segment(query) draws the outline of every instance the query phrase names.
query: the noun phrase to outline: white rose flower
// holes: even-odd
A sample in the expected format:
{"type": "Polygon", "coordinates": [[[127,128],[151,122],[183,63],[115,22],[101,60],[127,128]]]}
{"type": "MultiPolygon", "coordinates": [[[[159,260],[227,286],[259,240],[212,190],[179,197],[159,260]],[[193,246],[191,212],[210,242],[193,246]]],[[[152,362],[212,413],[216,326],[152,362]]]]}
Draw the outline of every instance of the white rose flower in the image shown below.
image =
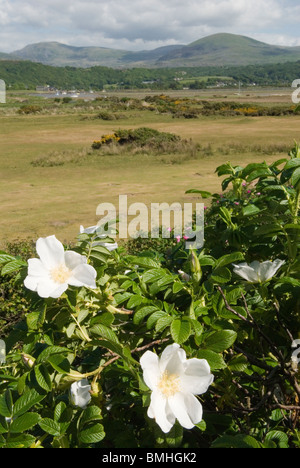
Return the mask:
{"type": "MultiPolygon", "coordinates": [[[[118,244],[115,242],[104,242],[98,241],[93,243],[94,247],[98,245],[107,248],[107,250],[112,251],[118,248],[118,244]]],[[[91,226],[87,228],[84,228],[81,224],[80,229],[80,234],[94,234],[98,232],[101,228],[98,226],[91,226]]],[[[97,237],[100,238],[107,238],[107,234],[98,234],[97,237]]]]}
{"type": "Polygon", "coordinates": [[[4,340],[0,340],[0,365],[3,364],[5,364],[6,360],[6,345],[4,340]]]}
{"type": "Polygon", "coordinates": [[[147,413],[150,418],[155,418],[156,422],[165,433],[169,432],[177,419],[183,428],[190,429],[192,428],[202,420],[202,406],[199,400],[194,396],[205,393],[215,377],[210,373],[210,367],[205,359],[200,359],[194,358],[187,360],[185,351],[177,344],[173,344],[166,347],[162,353],[160,358],[154,353],[150,351],[146,351],[139,361],[143,370],[143,377],[146,384],[151,389],[151,402],[147,413]]]}
{"type": "Polygon", "coordinates": [[[91,393],[90,395],[91,387],[87,379],[83,379],[75,382],[71,385],[70,390],[70,400],[73,405],[79,407],[83,409],[85,409],[89,403],[91,399],[91,393]]]}
{"type": "Polygon", "coordinates": [[[253,261],[253,262],[249,264],[245,263],[242,263],[238,265],[233,264],[234,268],[233,271],[247,281],[251,283],[262,283],[267,281],[271,279],[275,275],[277,271],[285,262],[279,259],[274,260],[276,261],[266,261],[261,263],[257,261],[253,261]]]}
{"type": "Polygon", "coordinates": [[[61,242],[57,240],[55,236],[53,235],[45,238],[39,238],[36,243],[36,249],[40,259],[34,258],[28,260],[28,274],[24,281],[24,285],[29,289],[37,292],[40,297],[47,298],[47,297],[56,298],[60,297],[65,290],[70,286],[75,286],[79,287],[83,286],[94,289],[96,285],[95,281],[96,277],[96,270],[90,265],[88,265],[86,257],[72,251],[65,251],[61,242]]]}

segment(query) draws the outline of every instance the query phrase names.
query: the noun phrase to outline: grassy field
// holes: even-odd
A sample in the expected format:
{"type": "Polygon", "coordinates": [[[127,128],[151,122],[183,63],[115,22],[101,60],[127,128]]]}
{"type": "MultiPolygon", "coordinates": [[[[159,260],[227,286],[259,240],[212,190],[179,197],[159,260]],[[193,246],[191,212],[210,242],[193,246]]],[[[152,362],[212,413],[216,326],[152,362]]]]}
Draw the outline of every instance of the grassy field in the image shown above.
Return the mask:
{"type": "MultiPolygon", "coordinates": [[[[127,104],[114,102],[113,115],[120,113],[118,120],[104,120],[96,117],[107,102],[63,104],[19,94],[10,94],[6,105],[0,105],[0,136],[1,194],[0,247],[4,249],[6,242],[21,239],[31,239],[54,234],[62,241],[75,240],[80,224],[87,226],[97,223],[96,209],[99,203],[108,202],[118,205],[118,195],[128,195],[128,203],[143,202],[148,205],[152,202],[188,202],[196,199],[184,192],[191,188],[220,191],[220,181],[215,174],[215,167],[226,161],[243,165],[251,161],[271,161],[283,156],[299,137],[300,115],[251,117],[241,116],[201,116],[196,119],[173,118],[171,114],[150,111],[145,107],[127,104]],[[130,152],[118,151],[99,152],[91,149],[92,142],[119,129],[139,128],[147,127],[178,135],[184,139],[191,139],[194,145],[192,149],[189,145],[175,153],[130,152]],[[37,104],[43,109],[35,114],[19,114],[20,105],[37,104]]],[[[209,99],[216,101],[231,98],[240,102],[263,103],[267,105],[290,105],[290,94],[254,90],[246,94],[226,96],[224,90],[198,95],[198,99],[209,99]]],[[[129,94],[132,99],[143,99],[143,93],[129,94]]],[[[118,97],[127,96],[122,92],[118,97]]]]}

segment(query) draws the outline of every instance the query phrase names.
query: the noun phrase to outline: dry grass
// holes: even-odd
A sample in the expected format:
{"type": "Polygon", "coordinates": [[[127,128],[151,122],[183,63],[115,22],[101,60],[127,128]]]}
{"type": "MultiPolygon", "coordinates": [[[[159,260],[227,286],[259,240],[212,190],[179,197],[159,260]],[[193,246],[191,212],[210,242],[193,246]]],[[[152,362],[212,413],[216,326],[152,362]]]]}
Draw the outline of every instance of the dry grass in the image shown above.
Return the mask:
{"type": "Polygon", "coordinates": [[[215,167],[229,159],[234,163],[243,165],[250,161],[274,160],[283,155],[299,137],[300,117],[258,117],[202,118],[194,120],[173,119],[169,116],[143,112],[123,121],[116,122],[88,119],[84,120],[75,112],[62,115],[23,115],[0,114],[1,214],[0,227],[1,231],[0,248],[9,240],[31,238],[55,234],[61,240],[73,240],[77,235],[80,223],[86,226],[97,223],[96,210],[98,203],[109,202],[118,206],[118,195],[128,194],[128,204],[138,201],[148,205],[152,202],[187,202],[196,199],[184,192],[190,188],[200,188],[205,190],[220,191],[220,181],[215,174],[215,167]],[[185,139],[191,139],[198,147],[197,151],[184,148],[177,154],[154,154],[143,152],[99,154],[90,150],[92,142],[103,134],[112,133],[119,128],[134,128],[146,126],[162,131],[176,134],[185,139]]]}

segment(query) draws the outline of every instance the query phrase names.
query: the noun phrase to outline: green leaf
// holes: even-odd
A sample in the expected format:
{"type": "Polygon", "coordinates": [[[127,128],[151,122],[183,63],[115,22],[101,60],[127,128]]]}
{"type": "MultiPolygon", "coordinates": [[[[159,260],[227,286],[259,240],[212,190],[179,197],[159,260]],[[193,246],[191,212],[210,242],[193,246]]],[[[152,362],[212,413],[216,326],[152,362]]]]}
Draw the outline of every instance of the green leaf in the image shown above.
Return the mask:
{"type": "Polygon", "coordinates": [[[28,264],[27,263],[21,260],[18,260],[16,259],[12,261],[5,264],[2,269],[1,272],[2,275],[9,274],[18,270],[24,266],[28,264]]]}
{"type": "Polygon", "coordinates": [[[233,252],[235,253],[228,254],[221,257],[216,261],[215,266],[217,268],[223,267],[227,265],[235,262],[244,260],[244,255],[240,252],[233,252]]]}
{"type": "Polygon", "coordinates": [[[286,170],[299,167],[300,165],[300,159],[296,158],[292,158],[294,159],[289,160],[284,167],[283,170],[286,170]]]}
{"type": "Polygon", "coordinates": [[[244,207],[242,211],[244,216],[250,216],[255,215],[261,211],[261,209],[255,205],[254,204],[250,204],[245,207],[244,207]]]}
{"type": "Polygon", "coordinates": [[[13,433],[17,433],[24,432],[30,429],[38,423],[40,419],[40,415],[38,413],[28,412],[13,420],[10,426],[10,432],[13,433]]]}
{"type": "Polygon", "coordinates": [[[189,320],[182,318],[184,319],[175,319],[172,323],[170,329],[173,340],[177,343],[180,344],[184,343],[189,337],[191,333],[191,324],[189,320]]]}
{"type": "Polygon", "coordinates": [[[285,226],[284,224],[284,229],[294,229],[299,230],[300,228],[300,224],[286,224],[285,226]]]}
{"type": "Polygon", "coordinates": [[[300,168],[297,168],[293,173],[291,179],[291,185],[292,185],[296,188],[297,184],[298,185],[300,181],[300,168]]]}
{"type": "Polygon", "coordinates": [[[50,363],[54,370],[55,370],[59,373],[63,374],[71,372],[70,371],[70,363],[68,359],[62,355],[60,354],[55,354],[51,356],[50,356],[48,360],[49,364],[50,363]]]}
{"type": "Polygon", "coordinates": [[[267,167],[266,163],[250,163],[242,170],[241,177],[242,178],[244,179],[248,175],[254,171],[261,170],[265,170],[267,167]]]}
{"type": "Polygon", "coordinates": [[[39,393],[36,389],[31,389],[27,391],[14,403],[13,412],[13,416],[19,416],[29,410],[31,407],[40,402],[45,398],[46,394],[39,393]]]}
{"type": "Polygon", "coordinates": [[[22,434],[20,435],[10,435],[9,439],[8,439],[6,444],[6,448],[12,449],[19,448],[29,448],[35,441],[35,437],[31,435],[27,434],[22,434]]]}
{"type": "Polygon", "coordinates": [[[219,331],[212,333],[214,334],[209,335],[205,341],[205,344],[206,348],[211,350],[217,353],[222,352],[227,349],[233,344],[237,337],[237,333],[235,331],[231,330],[221,330],[223,331],[219,331]]]}
{"type": "Polygon", "coordinates": [[[3,434],[8,432],[8,424],[4,416],[0,416],[0,434],[3,434]]]}
{"type": "Polygon", "coordinates": [[[12,256],[5,253],[0,252],[0,264],[2,264],[16,260],[14,259],[16,258],[12,256]]]}
{"type": "Polygon", "coordinates": [[[92,334],[97,335],[112,343],[119,344],[119,341],[117,336],[114,331],[110,328],[102,324],[99,323],[90,328],[91,335],[92,334]]]}
{"type": "Polygon", "coordinates": [[[231,277],[231,273],[229,269],[225,267],[220,267],[222,268],[217,268],[213,270],[211,274],[211,278],[214,282],[219,283],[226,283],[230,281],[231,277]]]}
{"type": "Polygon", "coordinates": [[[142,303],[144,299],[142,296],[137,294],[138,295],[135,295],[131,296],[127,304],[127,308],[131,309],[136,307],[142,303]]]}
{"type": "Polygon", "coordinates": [[[56,406],[54,412],[54,421],[58,423],[59,423],[60,429],[60,434],[63,434],[66,430],[70,424],[72,419],[73,411],[71,407],[66,405],[66,403],[62,401],[60,401],[56,406]]]}
{"type": "Polygon", "coordinates": [[[239,434],[237,435],[224,435],[220,437],[213,442],[211,446],[213,448],[261,448],[262,446],[257,440],[250,436],[246,435],[239,434]]]}
{"type": "Polygon", "coordinates": [[[4,416],[5,417],[11,417],[12,413],[12,410],[13,406],[11,393],[9,389],[7,389],[4,394],[0,395],[0,415],[4,416]]]}
{"type": "Polygon", "coordinates": [[[260,226],[254,231],[254,235],[257,236],[267,235],[269,234],[272,236],[282,230],[282,228],[280,225],[276,224],[268,224],[260,226]]]}
{"type": "Polygon", "coordinates": [[[84,444],[91,444],[100,442],[105,436],[104,428],[103,427],[100,423],[97,423],[92,425],[86,429],[82,430],[79,434],[79,440],[84,444]]]}
{"type": "Polygon", "coordinates": [[[198,351],[197,356],[200,359],[206,359],[212,371],[213,370],[218,370],[223,369],[227,367],[221,354],[219,354],[211,350],[206,349],[202,349],[198,351]]]}
{"type": "Polygon", "coordinates": [[[164,316],[158,319],[155,326],[155,331],[158,333],[162,332],[166,327],[170,326],[174,318],[168,315],[166,316],[164,316]]]}
{"type": "Polygon", "coordinates": [[[140,324],[143,319],[148,315],[154,312],[160,310],[155,306],[145,306],[140,309],[134,314],[133,323],[136,325],[140,324]]]}
{"type": "Polygon", "coordinates": [[[34,367],[34,371],[37,382],[40,387],[48,392],[52,391],[52,384],[50,376],[46,367],[42,364],[39,365],[34,367]]]}
{"type": "Polygon", "coordinates": [[[30,330],[36,330],[44,323],[45,317],[46,308],[44,305],[43,308],[41,310],[32,312],[27,315],[26,320],[27,325],[30,330]]]}
{"type": "Polygon", "coordinates": [[[185,192],[186,194],[195,193],[200,194],[203,199],[204,199],[208,198],[212,196],[212,193],[207,191],[194,189],[191,189],[185,192]]]}
{"type": "Polygon", "coordinates": [[[49,358],[51,356],[63,353],[69,353],[69,349],[58,346],[49,346],[43,350],[39,355],[36,360],[36,364],[39,364],[47,361],[49,358]]]}
{"type": "Polygon", "coordinates": [[[97,406],[96,405],[92,405],[87,407],[84,411],[80,420],[80,427],[82,428],[87,424],[91,423],[93,421],[98,421],[102,419],[101,409],[97,406]]]}
{"type": "Polygon", "coordinates": [[[240,354],[239,354],[235,356],[228,362],[228,367],[229,367],[231,371],[240,372],[246,371],[248,363],[247,359],[244,355],[240,354]]]}
{"type": "Polygon", "coordinates": [[[128,256],[127,255],[126,260],[132,264],[145,268],[150,268],[148,269],[155,268],[160,268],[160,264],[151,258],[147,257],[132,256],[128,256]]]}
{"type": "Polygon", "coordinates": [[[287,434],[281,431],[277,430],[273,430],[273,431],[268,432],[265,438],[266,441],[271,441],[275,442],[278,447],[281,448],[289,448],[289,439],[287,434]]]}
{"type": "Polygon", "coordinates": [[[147,328],[149,329],[153,328],[157,321],[162,318],[166,316],[168,316],[167,313],[167,312],[159,310],[150,315],[150,316],[147,321],[147,328]]]}
{"type": "Polygon", "coordinates": [[[174,283],[173,284],[172,291],[175,295],[176,294],[181,291],[184,287],[184,284],[180,282],[176,282],[174,283]]]}
{"type": "Polygon", "coordinates": [[[151,269],[146,271],[142,274],[142,278],[145,283],[150,282],[154,282],[159,280],[166,275],[166,271],[164,269],[158,268],[154,268],[156,269],[151,269]]]}
{"type": "Polygon", "coordinates": [[[67,407],[65,402],[61,401],[56,405],[54,412],[54,420],[58,423],[63,413],[67,407]]]}
{"type": "Polygon", "coordinates": [[[60,435],[60,424],[57,422],[49,418],[43,418],[39,423],[39,425],[43,431],[44,430],[47,433],[56,437],[60,435]]]}
{"type": "Polygon", "coordinates": [[[129,299],[132,295],[133,294],[129,292],[125,292],[123,293],[119,293],[115,294],[114,299],[116,303],[116,305],[119,305],[123,303],[129,299]]]}

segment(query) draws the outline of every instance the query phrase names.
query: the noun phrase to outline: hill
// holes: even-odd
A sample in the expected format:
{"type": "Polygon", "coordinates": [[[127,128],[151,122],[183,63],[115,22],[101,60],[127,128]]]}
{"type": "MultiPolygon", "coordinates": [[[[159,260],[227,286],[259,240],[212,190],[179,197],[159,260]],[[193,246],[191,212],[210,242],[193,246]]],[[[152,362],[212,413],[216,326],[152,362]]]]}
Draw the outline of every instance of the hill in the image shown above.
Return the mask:
{"type": "Polygon", "coordinates": [[[122,50],[99,47],[76,47],[54,42],[44,42],[29,45],[22,49],[11,53],[9,58],[13,57],[54,66],[67,66],[87,68],[99,65],[114,68],[126,68],[143,67],[147,68],[172,67],[226,66],[258,64],[265,64],[291,62],[300,60],[300,47],[289,47],[270,45],[245,36],[224,33],[220,33],[203,38],[188,45],[177,45],[162,47],[148,51],[133,52],[122,50]]]}
{"type": "Polygon", "coordinates": [[[12,57],[18,57],[24,60],[28,60],[34,62],[38,62],[46,65],[59,66],[67,66],[88,68],[94,66],[101,65],[109,67],[116,67],[123,56],[128,54],[128,51],[125,51],[100,47],[78,47],[62,44],[58,42],[42,42],[40,43],[28,45],[22,49],[11,53],[12,57]]]}
{"type": "Polygon", "coordinates": [[[180,49],[171,51],[160,58],[157,64],[164,66],[214,66],[237,65],[264,64],[277,63],[291,61],[298,61],[300,58],[300,47],[287,47],[270,45],[245,36],[236,35],[224,33],[220,33],[203,38],[188,45],[180,49]]]}

